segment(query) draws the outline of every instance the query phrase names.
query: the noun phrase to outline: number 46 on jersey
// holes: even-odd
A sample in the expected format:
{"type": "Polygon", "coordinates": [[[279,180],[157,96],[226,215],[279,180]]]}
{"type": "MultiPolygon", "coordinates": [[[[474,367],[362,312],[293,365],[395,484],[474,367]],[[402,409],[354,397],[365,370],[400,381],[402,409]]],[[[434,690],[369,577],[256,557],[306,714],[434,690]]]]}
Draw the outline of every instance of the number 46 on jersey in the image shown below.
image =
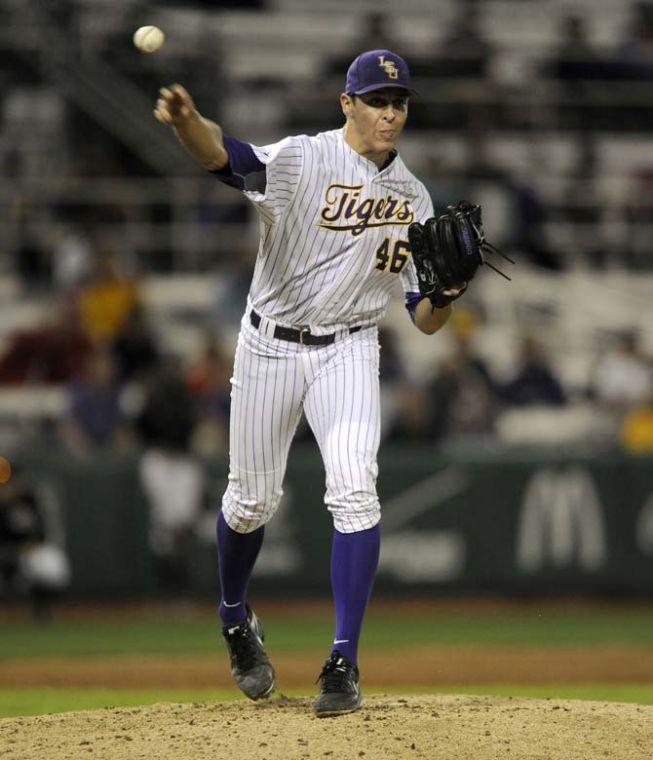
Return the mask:
{"type": "Polygon", "coordinates": [[[390,254],[390,246],[391,242],[390,238],[386,238],[376,252],[376,269],[383,271],[389,270],[392,273],[397,274],[401,272],[407,261],[410,253],[410,245],[408,241],[402,240],[397,240],[392,248],[392,252],[390,254]]]}

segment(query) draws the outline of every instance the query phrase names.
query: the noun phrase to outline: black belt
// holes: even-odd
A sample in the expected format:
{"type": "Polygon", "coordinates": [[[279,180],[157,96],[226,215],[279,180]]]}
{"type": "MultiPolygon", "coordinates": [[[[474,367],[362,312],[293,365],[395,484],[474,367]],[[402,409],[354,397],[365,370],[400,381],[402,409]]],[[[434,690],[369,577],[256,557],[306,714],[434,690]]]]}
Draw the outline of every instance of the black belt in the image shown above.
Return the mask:
{"type": "MultiPolygon", "coordinates": [[[[311,346],[323,346],[332,344],[336,338],[336,333],[324,335],[312,335],[309,329],[305,328],[300,330],[276,325],[274,329],[274,338],[311,346]]],[[[257,330],[261,322],[261,316],[251,309],[250,314],[251,323],[257,330]]],[[[349,328],[349,334],[355,333],[361,329],[361,326],[349,328]]]]}

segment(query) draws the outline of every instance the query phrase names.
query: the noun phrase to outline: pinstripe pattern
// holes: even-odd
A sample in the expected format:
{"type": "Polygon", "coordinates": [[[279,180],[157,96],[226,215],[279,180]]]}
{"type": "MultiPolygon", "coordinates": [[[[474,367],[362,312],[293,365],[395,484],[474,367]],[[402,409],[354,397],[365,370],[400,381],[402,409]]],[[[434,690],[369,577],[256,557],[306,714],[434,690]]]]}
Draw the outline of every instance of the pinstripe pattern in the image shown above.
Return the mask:
{"type": "MultiPolygon", "coordinates": [[[[341,129],[315,135],[290,137],[273,145],[254,149],[259,160],[266,164],[267,184],[265,192],[244,192],[259,210],[263,232],[249,297],[256,311],[289,326],[309,326],[315,334],[332,332],[334,328],[378,321],[383,316],[397,276],[377,269],[376,251],[388,238],[390,251],[399,240],[407,241],[407,224],[395,224],[369,228],[359,235],[319,227],[321,213],[326,206],[325,194],[331,185],[362,186],[358,200],[396,198],[399,203],[408,201],[417,221],[423,221],[433,214],[432,202],[423,184],[408,171],[399,156],[383,171],[349,147],[341,129]]],[[[418,286],[413,264],[410,259],[400,275],[405,292],[418,291],[418,286]]]]}
{"type": "Polygon", "coordinates": [[[240,533],[251,532],[270,519],[278,507],[290,444],[303,410],[318,442],[326,468],[326,502],[339,532],[348,533],[373,527],[379,521],[380,509],[375,487],[377,473],[376,458],[380,437],[377,331],[375,327],[363,330],[325,347],[308,347],[268,337],[243,321],[236,356],[232,381],[230,473],[228,487],[223,499],[223,514],[230,527],[240,533]]]}
{"type": "Polygon", "coordinates": [[[262,235],[258,256],[236,354],[232,386],[229,483],[223,498],[223,513],[229,526],[240,533],[252,532],[271,518],[279,504],[289,447],[303,411],[315,434],[326,467],[326,503],[339,533],[352,533],[373,527],[381,519],[376,484],[380,430],[377,322],[383,315],[398,277],[406,293],[418,291],[417,277],[409,255],[407,227],[411,220],[423,221],[434,213],[431,200],[423,185],[408,171],[398,155],[383,172],[348,146],[340,129],[312,136],[289,137],[275,144],[252,150],[267,169],[265,188],[243,191],[260,213],[262,235]],[[337,341],[329,346],[309,347],[273,338],[274,323],[295,328],[308,327],[314,335],[336,333],[337,341]],[[251,307],[263,317],[258,331],[248,322],[251,307]],[[360,325],[368,327],[350,335],[347,328],[360,325]]]}
{"type": "Polygon", "coordinates": [[[380,520],[380,508],[376,490],[377,467],[376,459],[380,438],[380,415],[378,369],[378,341],[376,328],[349,337],[336,346],[335,350],[324,355],[317,351],[311,353],[311,377],[304,404],[307,419],[319,445],[326,471],[326,490],[325,503],[333,516],[335,528],[343,534],[372,528],[380,520]]]}

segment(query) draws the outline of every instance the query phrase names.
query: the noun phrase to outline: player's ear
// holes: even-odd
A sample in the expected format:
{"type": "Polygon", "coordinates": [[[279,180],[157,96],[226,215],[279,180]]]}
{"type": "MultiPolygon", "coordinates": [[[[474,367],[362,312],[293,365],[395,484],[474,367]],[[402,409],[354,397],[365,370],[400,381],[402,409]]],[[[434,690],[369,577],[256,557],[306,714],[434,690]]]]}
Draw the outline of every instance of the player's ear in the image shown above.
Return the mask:
{"type": "Polygon", "coordinates": [[[351,97],[345,93],[341,93],[340,98],[341,108],[345,117],[349,117],[351,110],[353,106],[353,101],[351,97]]]}

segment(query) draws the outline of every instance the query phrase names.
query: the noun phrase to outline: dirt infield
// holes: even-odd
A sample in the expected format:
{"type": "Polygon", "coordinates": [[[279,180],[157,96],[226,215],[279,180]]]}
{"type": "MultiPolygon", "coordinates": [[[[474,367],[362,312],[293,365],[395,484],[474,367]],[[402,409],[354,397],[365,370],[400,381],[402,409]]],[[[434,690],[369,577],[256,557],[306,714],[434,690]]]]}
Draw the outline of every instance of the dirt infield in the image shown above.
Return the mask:
{"type": "Polygon", "coordinates": [[[650,760],[653,707],[609,703],[464,696],[418,696],[405,698],[371,697],[357,714],[321,720],[312,716],[310,699],[277,698],[262,704],[249,702],[157,705],[145,708],[112,709],[0,720],[0,745],[2,757],[18,760],[60,760],[87,757],[110,760],[155,757],[159,760],[230,760],[235,757],[251,760],[362,760],[421,758],[432,760],[596,760],[650,760]]]}
{"type": "MultiPolygon", "coordinates": [[[[0,758],[11,760],[65,760],[89,757],[98,759],[215,760],[390,760],[408,758],[450,760],[650,760],[653,755],[653,706],[575,701],[438,695],[400,697],[372,696],[373,692],[413,691],[483,684],[530,684],[653,683],[653,652],[647,641],[571,646],[571,636],[566,644],[466,644],[367,649],[361,654],[362,689],[368,698],[361,712],[335,719],[319,720],[312,715],[312,697],[324,653],[316,650],[294,652],[269,650],[277,671],[279,691],[306,694],[307,698],[276,697],[263,705],[241,700],[227,703],[172,704],[0,719],[0,758]]],[[[31,659],[11,658],[0,662],[0,688],[25,687],[136,689],[234,689],[224,648],[216,638],[215,648],[203,654],[137,655],[129,651],[98,655],[52,656],[31,659]]],[[[117,616],[114,611],[81,609],[61,612],[61,620],[140,619],[142,610],[126,608],[117,616]]],[[[433,607],[413,606],[410,615],[432,615],[433,607]]],[[[176,611],[194,621],[205,611],[176,611]]],[[[483,606],[476,611],[493,616],[496,608],[483,606]]],[[[317,605],[308,609],[318,617],[325,612],[317,605]]],[[[309,614],[298,606],[297,616],[309,614]]],[[[546,609],[550,619],[557,609],[546,609]]]]}

